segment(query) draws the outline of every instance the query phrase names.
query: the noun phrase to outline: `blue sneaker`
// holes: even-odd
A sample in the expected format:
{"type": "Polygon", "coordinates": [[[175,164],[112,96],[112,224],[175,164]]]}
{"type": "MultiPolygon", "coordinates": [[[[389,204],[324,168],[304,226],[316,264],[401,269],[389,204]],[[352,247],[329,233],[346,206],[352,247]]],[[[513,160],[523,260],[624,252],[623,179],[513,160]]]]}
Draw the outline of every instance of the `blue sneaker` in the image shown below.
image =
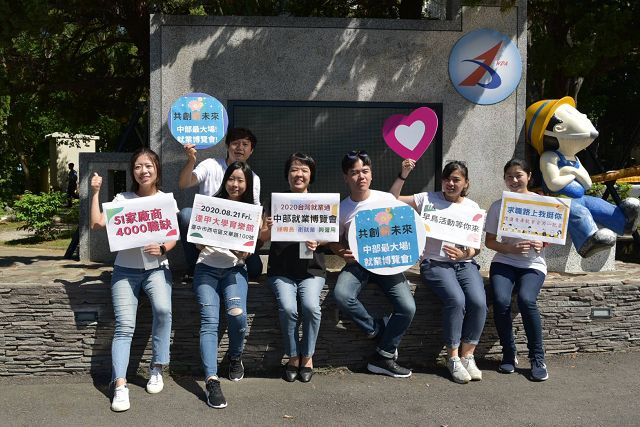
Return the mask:
{"type": "Polygon", "coordinates": [[[503,356],[503,358],[497,370],[501,373],[507,374],[514,373],[515,371],[516,366],[518,365],[518,361],[516,356],[509,358],[505,356],[503,356]]]}
{"type": "Polygon", "coordinates": [[[540,357],[535,357],[530,360],[531,364],[531,368],[530,379],[533,381],[544,381],[549,378],[547,369],[546,365],[544,361],[544,356],[540,357]]]}

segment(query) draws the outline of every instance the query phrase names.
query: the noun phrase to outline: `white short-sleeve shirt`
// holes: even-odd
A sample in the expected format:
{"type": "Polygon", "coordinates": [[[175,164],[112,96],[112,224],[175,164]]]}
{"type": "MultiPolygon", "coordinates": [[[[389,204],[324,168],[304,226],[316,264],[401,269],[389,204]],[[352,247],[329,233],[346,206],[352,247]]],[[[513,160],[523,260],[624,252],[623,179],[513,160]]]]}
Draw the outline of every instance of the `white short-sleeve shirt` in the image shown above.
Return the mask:
{"type": "MultiPolygon", "coordinates": [[[[209,196],[213,196],[221,186],[224,174],[228,166],[225,159],[220,159],[208,158],[199,163],[194,169],[193,172],[197,179],[199,184],[199,194],[209,196]]],[[[259,176],[253,172],[253,192],[254,204],[260,205],[260,195],[261,185],[259,176]]]]}
{"type": "Polygon", "coordinates": [[[370,190],[370,194],[367,199],[359,202],[352,200],[351,197],[347,197],[341,201],[340,205],[339,220],[339,233],[342,240],[348,244],[348,230],[351,223],[359,211],[369,209],[369,206],[380,201],[390,200],[395,201],[395,197],[389,193],[376,190],[370,190]]]}

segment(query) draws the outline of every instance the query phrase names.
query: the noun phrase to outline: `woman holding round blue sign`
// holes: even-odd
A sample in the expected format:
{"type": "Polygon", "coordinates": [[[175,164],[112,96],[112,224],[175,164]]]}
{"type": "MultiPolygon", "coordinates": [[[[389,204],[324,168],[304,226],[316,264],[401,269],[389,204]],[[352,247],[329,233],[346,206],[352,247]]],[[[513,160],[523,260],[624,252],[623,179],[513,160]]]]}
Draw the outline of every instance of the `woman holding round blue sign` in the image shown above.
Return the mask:
{"type": "MultiPolygon", "coordinates": [[[[272,289],[278,302],[280,326],[284,340],[285,353],[289,358],[284,370],[283,378],[290,383],[297,378],[302,382],[309,382],[313,374],[313,363],[312,359],[319,330],[321,318],[320,295],[325,283],[326,273],[324,254],[316,252],[319,242],[315,241],[301,242],[271,242],[267,274],[267,282],[272,289]],[[302,338],[298,337],[298,296],[302,310],[302,338]],[[308,258],[302,259],[300,254],[304,248],[313,254],[308,258]]],[[[306,154],[297,152],[290,155],[285,164],[284,174],[292,193],[307,193],[309,186],[315,180],[316,164],[313,158],[306,154]]],[[[261,237],[263,241],[270,240],[272,220],[269,216],[261,237]]]]}
{"type": "MultiPolygon", "coordinates": [[[[456,245],[428,237],[421,259],[420,270],[423,282],[433,290],[443,302],[443,332],[448,355],[447,366],[453,380],[457,383],[463,384],[473,380],[478,381],[482,379],[482,373],[475,363],[474,352],[483,330],[487,312],[486,299],[483,280],[479,273],[479,267],[472,258],[479,253],[478,249],[456,245]]],[[[401,189],[406,179],[415,166],[415,160],[405,159],[402,163],[402,169],[389,191],[401,201],[411,206],[419,213],[444,209],[454,203],[477,209],[479,205],[467,197],[469,187],[468,170],[464,162],[452,161],[446,164],[442,172],[442,191],[417,193],[411,196],[400,196],[401,189]]]]}
{"type": "MultiPolygon", "coordinates": [[[[530,377],[532,381],[543,381],[548,379],[543,343],[541,318],[537,303],[537,299],[546,277],[547,269],[544,253],[544,245],[541,241],[504,237],[498,242],[497,234],[501,202],[501,198],[492,204],[487,215],[485,245],[496,252],[490,267],[490,281],[493,291],[493,300],[494,320],[502,348],[502,359],[498,370],[503,373],[513,373],[517,365],[516,348],[511,315],[511,301],[514,288],[517,293],[517,301],[526,335],[531,366],[530,377]]],[[[527,189],[531,178],[531,169],[524,160],[512,159],[504,167],[504,182],[509,191],[522,194],[534,194],[527,189]]]]}
{"type": "MultiPolygon", "coordinates": [[[[227,403],[222,392],[217,373],[218,369],[218,332],[221,301],[225,303],[229,342],[228,352],[229,360],[229,380],[240,381],[244,376],[244,367],[241,359],[247,325],[247,303],[248,281],[245,259],[251,254],[245,252],[212,246],[202,246],[199,254],[194,272],[193,286],[200,308],[201,323],[200,328],[200,351],[205,374],[207,405],[219,409],[226,407],[227,403]]],[[[212,196],[250,204],[253,204],[253,173],[246,163],[237,161],[230,164],[223,175],[221,188],[212,196]]]]}
{"type": "MultiPolygon", "coordinates": [[[[172,278],[166,253],[175,247],[177,241],[169,241],[165,243],[148,244],[142,248],[125,249],[118,252],[115,260],[111,282],[111,289],[115,320],[114,335],[111,348],[112,360],[112,383],[114,390],[111,409],[116,412],[126,411],[130,408],[129,393],[126,378],[132,339],[135,327],[139,293],[142,289],[148,295],[153,313],[152,336],[153,355],[150,370],[150,378],[146,387],[147,392],[154,394],[163,390],[162,367],[169,363],[170,337],[172,320],[171,313],[171,302],[172,278]]],[[[160,193],[161,168],[159,158],[154,151],[142,147],[133,153],[130,162],[130,172],[133,179],[132,191],[117,194],[114,199],[115,202],[142,197],[148,197],[160,193]]],[[[100,212],[99,195],[103,179],[96,172],[91,180],[92,199],[91,197],[90,224],[92,229],[97,230],[106,226],[106,218],[104,213],[100,212]]]]}

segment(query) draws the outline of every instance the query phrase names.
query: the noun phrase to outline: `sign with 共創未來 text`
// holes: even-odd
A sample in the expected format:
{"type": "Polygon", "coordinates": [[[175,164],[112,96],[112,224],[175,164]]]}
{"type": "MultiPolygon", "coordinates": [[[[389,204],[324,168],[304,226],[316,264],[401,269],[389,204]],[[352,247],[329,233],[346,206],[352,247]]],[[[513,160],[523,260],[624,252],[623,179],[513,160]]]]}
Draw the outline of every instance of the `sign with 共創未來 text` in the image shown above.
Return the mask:
{"type": "Polygon", "coordinates": [[[272,193],[271,216],[273,223],[271,229],[271,241],[289,241],[300,242],[312,240],[319,241],[335,242],[339,240],[339,227],[337,222],[339,213],[340,193],[272,193]]]}
{"type": "Polygon", "coordinates": [[[197,194],[194,199],[192,214],[187,233],[187,241],[197,244],[212,246],[251,253],[255,252],[256,244],[260,229],[262,210],[262,206],[197,194]]]}
{"type": "Polygon", "coordinates": [[[348,237],[350,249],[359,264],[368,270],[377,274],[386,275],[401,273],[415,264],[419,259],[425,246],[426,238],[425,228],[417,212],[411,207],[399,201],[385,201],[374,204],[367,210],[359,211],[350,225],[348,237]]]}
{"type": "Polygon", "coordinates": [[[566,240],[571,199],[542,196],[535,194],[523,194],[504,191],[502,199],[498,225],[497,235],[525,239],[531,239],[554,244],[564,244],[566,240]]]}
{"type": "Polygon", "coordinates": [[[111,252],[134,248],[143,247],[151,243],[158,243],[180,239],[177,222],[177,205],[172,193],[160,193],[153,196],[143,197],[115,202],[102,203],[103,211],[106,216],[106,229],[111,252]]]}

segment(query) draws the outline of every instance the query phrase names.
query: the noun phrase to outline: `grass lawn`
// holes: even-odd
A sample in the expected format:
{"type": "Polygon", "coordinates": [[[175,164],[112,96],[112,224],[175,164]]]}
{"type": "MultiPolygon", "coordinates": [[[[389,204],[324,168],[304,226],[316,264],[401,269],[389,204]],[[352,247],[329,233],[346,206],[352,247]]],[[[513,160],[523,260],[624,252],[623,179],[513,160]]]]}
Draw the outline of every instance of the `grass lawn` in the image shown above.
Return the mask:
{"type": "MultiPolygon", "coordinates": [[[[70,226],[64,225],[62,230],[58,234],[55,240],[44,241],[32,235],[29,236],[16,238],[12,237],[2,237],[0,245],[18,248],[31,248],[57,250],[66,250],[70,243],[73,233],[75,229],[70,226]]],[[[18,233],[18,228],[25,223],[14,222],[8,223],[0,224],[0,235],[9,236],[13,233],[18,233]]]]}

